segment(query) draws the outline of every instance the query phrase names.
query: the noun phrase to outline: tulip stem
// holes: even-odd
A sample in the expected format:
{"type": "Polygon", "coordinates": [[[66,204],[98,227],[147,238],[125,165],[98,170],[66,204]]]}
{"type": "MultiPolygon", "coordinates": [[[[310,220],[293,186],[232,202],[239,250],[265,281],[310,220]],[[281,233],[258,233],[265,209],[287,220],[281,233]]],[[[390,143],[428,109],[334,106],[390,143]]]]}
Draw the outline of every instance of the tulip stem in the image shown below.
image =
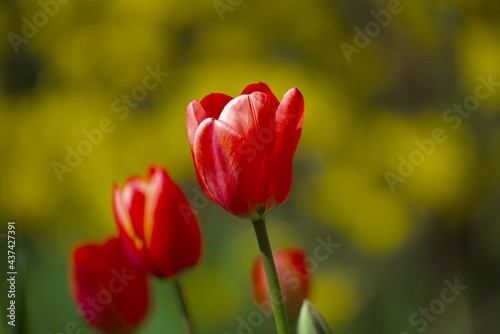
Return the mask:
{"type": "Polygon", "coordinates": [[[174,284],[176,293],[181,307],[185,325],[189,334],[195,334],[195,328],[193,323],[189,315],[189,314],[185,301],[182,291],[182,290],[177,277],[173,280],[174,284]]]}
{"type": "Polygon", "coordinates": [[[269,240],[264,218],[260,218],[253,222],[256,235],[267,280],[274,312],[274,316],[278,333],[279,334],[291,334],[286,313],[279,281],[269,240]]]}

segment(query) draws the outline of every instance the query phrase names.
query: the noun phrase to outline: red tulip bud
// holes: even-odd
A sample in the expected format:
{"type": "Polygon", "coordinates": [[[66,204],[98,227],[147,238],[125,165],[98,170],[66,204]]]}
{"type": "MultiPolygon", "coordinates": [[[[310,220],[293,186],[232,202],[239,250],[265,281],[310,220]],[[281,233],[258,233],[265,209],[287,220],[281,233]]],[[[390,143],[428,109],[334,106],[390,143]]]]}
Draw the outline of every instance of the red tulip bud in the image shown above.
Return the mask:
{"type": "MultiPolygon", "coordinates": [[[[309,287],[309,276],[306,269],[305,260],[305,255],[303,251],[299,249],[276,250],[273,255],[277,271],[287,314],[290,320],[298,317],[303,300],[307,298],[309,287]]],[[[255,263],[253,271],[253,285],[254,297],[258,305],[263,308],[266,312],[272,312],[272,306],[266,276],[260,255],[258,259],[255,263]]]]}
{"type": "Polygon", "coordinates": [[[172,278],[181,270],[195,265],[199,260],[201,252],[201,235],[198,220],[183,192],[170,178],[164,169],[158,168],[151,168],[145,178],[130,177],[121,190],[118,186],[114,186],[113,197],[113,205],[115,218],[126,249],[134,263],[149,273],[156,276],[172,278]]]}

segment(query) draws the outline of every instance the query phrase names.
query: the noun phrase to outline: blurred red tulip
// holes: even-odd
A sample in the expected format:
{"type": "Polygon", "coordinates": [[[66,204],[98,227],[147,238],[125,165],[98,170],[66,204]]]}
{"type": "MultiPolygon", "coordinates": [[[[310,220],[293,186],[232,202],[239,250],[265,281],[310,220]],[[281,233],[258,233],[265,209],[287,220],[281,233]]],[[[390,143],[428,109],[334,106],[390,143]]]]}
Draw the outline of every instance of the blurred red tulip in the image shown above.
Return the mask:
{"type": "Polygon", "coordinates": [[[113,193],[113,201],[114,213],[125,248],[134,262],[150,274],[160,277],[172,278],[181,270],[195,265],[199,261],[201,250],[201,234],[198,220],[190,205],[182,191],[170,178],[164,169],[158,168],[151,168],[146,178],[130,177],[122,189],[115,185],[113,193]]]}
{"type": "Polygon", "coordinates": [[[262,217],[271,209],[282,204],[289,194],[292,182],[292,160],[302,131],[304,105],[302,95],[297,88],[290,89],[284,96],[280,103],[265,83],[248,85],[241,94],[235,98],[222,94],[210,94],[200,101],[194,100],[187,106],[186,121],[189,142],[199,183],[206,194],[227,211],[239,217],[247,217],[251,219],[262,217]]]}
{"type": "MultiPolygon", "coordinates": [[[[273,255],[278,275],[286,311],[289,319],[295,319],[298,317],[303,300],[308,297],[309,285],[309,276],[306,269],[305,258],[305,253],[299,249],[287,249],[274,252],[273,255]]],[[[253,284],[254,298],[258,305],[268,312],[272,312],[272,306],[266,277],[262,260],[260,256],[255,263],[253,271],[253,284]]]]}
{"type": "Polygon", "coordinates": [[[139,326],[146,316],[149,301],[147,277],[143,271],[132,263],[125,251],[119,238],[112,238],[102,245],[85,244],[75,248],[72,255],[70,274],[71,295],[79,307],[79,312],[91,325],[105,333],[130,333],[139,326]]]}

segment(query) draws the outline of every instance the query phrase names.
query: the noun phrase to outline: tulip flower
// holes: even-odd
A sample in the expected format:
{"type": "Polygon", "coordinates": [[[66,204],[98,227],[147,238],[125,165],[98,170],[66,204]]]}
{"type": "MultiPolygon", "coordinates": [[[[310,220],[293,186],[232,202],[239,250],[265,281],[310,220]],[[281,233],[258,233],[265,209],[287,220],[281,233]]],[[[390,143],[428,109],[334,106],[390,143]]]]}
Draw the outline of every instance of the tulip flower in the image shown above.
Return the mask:
{"type": "Polygon", "coordinates": [[[290,330],[285,309],[281,295],[280,285],[265,224],[265,217],[269,211],[283,203],[290,192],[292,181],[292,162],[302,130],[304,105],[303,98],[299,90],[295,88],[288,90],[280,103],[266,84],[262,83],[248,85],[240,95],[234,98],[224,94],[210,94],[200,101],[194,100],[189,103],[186,113],[186,124],[189,142],[198,180],[203,191],[214,201],[227,211],[238,217],[250,219],[253,223],[269,288],[273,292],[271,296],[276,325],[279,334],[289,334],[290,330]]]}
{"type": "Polygon", "coordinates": [[[130,333],[138,327],[146,316],[148,308],[148,286],[147,277],[141,269],[134,265],[127,255],[119,238],[111,238],[102,245],[92,244],[84,244],[75,248],[73,252],[70,273],[71,295],[79,307],[80,314],[85,318],[87,322],[100,331],[112,334],[130,333]]]}
{"type": "Polygon", "coordinates": [[[227,211],[239,217],[247,217],[253,220],[263,217],[270,210],[282,204],[288,196],[292,182],[292,161],[302,130],[304,104],[302,95],[296,87],[291,89],[284,95],[281,104],[265,83],[247,85],[240,96],[233,98],[224,94],[210,94],[200,101],[194,100],[188,104],[186,116],[187,133],[198,180],[204,192],[213,200],[227,211]]]}
{"type": "MultiPolygon", "coordinates": [[[[289,319],[296,319],[298,318],[303,300],[307,297],[309,289],[309,276],[306,268],[305,259],[305,255],[303,251],[299,249],[284,249],[273,253],[282,293],[283,298],[287,314],[289,319]]],[[[258,305],[267,311],[271,305],[271,300],[268,286],[263,264],[262,260],[260,256],[254,265],[253,272],[253,286],[254,298],[258,305]]]]}
{"type": "Polygon", "coordinates": [[[133,177],[129,178],[122,189],[115,185],[113,192],[113,205],[115,218],[125,247],[134,263],[153,276],[172,278],[181,270],[195,265],[199,261],[201,250],[201,235],[198,220],[181,189],[173,182],[164,169],[160,168],[151,168],[145,178],[133,177]]]}

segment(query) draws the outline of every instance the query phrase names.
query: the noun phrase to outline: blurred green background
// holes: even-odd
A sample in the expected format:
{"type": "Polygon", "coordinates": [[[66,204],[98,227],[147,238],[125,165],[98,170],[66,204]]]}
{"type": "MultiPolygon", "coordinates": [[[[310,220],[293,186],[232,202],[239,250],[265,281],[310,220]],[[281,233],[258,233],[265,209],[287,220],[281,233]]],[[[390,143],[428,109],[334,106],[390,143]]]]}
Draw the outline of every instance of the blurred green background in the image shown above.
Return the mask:
{"type": "MultiPolygon", "coordinates": [[[[232,1],[49,1],[5,0],[0,2],[0,143],[1,161],[0,234],[5,232],[9,220],[17,221],[18,283],[18,333],[64,333],[67,322],[76,322],[82,333],[91,333],[78,315],[68,293],[67,269],[71,245],[83,240],[100,242],[116,232],[111,207],[111,190],[114,182],[122,184],[129,174],[144,174],[150,163],[164,165],[193,201],[198,189],[185,128],[185,110],[189,101],[216,91],[237,96],[247,84],[262,81],[268,84],[279,100],[290,87],[298,86],[305,98],[304,130],[294,161],[294,183],[288,201],[267,218],[272,247],[302,246],[311,257],[321,237],[342,245],[312,272],[311,300],[323,314],[335,333],[420,333],[423,327],[409,322],[411,315],[440,297],[446,280],[467,285],[467,289],[428,323],[425,333],[499,333],[500,295],[500,86],[491,86],[490,97],[479,100],[470,113],[447,113],[448,109],[474,100],[480,77],[500,81],[500,3],[496,1],[434,0],[390,2],[373,0],[232,1]],[[86,138],[83,131],[93,131],[107,117],[113,126],[79,163],[58,176],[53,163],[67,164],[68,148],[76,150],[86,138]],[[168,73],[153,90],[140,89],[149,69],[168,73]],[[445,142],[428,144],[436,127],[444,132],[445,142]],[[398,175],[398,169],[409,172],[391,187],[386,175],[398,175]],[[397,10],[389,17],[375,19],[374,13],[389,13],[390,7],[397,10]],[[401,167],[401,159],[415,161],[416,167],[401,167]],[[351,52],[346,58],[341,48],[349,43],[351,52]],[[135,96],[128,107],[119,99],[135,96]],[[427,143],[427,155],[415,142],[427,143]]],[[[250,270],[258,250],[251,223],[235,218],[211,202],[199,210],[205,239],[203,259],[197,267],[181,276],[200,333],[247,333],[238,326],[257,310],[251,301],[250,270]]],[[[183,333],[179,312],[170,282],[154,281],[153,308],[140,333],[183,333]]],[[[2,324],[5,319],[6,289],[3,268],[0,286],[2,324]]],[[[252,333],[273,333],[272,320],[266,317],[263,325],[251,328],[252,333]]],[[[6,268],[6,241],[0,236],[2,267],[6,268]]]]}

